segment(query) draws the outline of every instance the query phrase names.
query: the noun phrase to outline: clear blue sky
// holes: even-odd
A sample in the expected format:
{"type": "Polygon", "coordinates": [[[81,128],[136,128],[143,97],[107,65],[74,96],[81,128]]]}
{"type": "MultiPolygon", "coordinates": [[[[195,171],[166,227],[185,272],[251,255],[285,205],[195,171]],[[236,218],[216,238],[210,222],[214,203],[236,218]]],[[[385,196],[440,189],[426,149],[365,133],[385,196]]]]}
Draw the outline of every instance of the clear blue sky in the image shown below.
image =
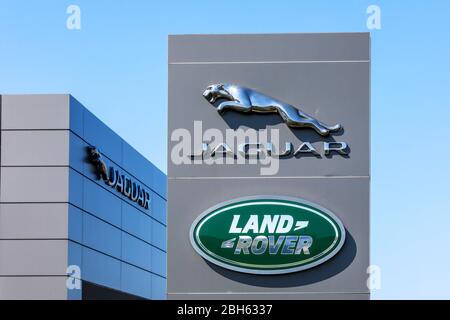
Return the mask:
{"type": "Polygon", "coordinates": [[[373,293],[373,298],[450,298],[450,232],[449,143],[447,139],[450,115],[450,21],[450,1],[374,1],[355,0],[339,1],[266,1],[262,0],[184,1],[167,0],[151,1],[60,0],[48,1],[0,0],[0,93],[71,93],[86,106],[160,168],[166,171],[167,73],[167,35],[185,33],[331,32],[366,31],[366,8],[371,4],[380,5],[382,29],[372,31],[372,208],[371,255],[372,263],[381,266],[382,288],[373,293]],[[66,9],[71,3],[81,7],[81,30],[67,30],[66,25],[66,9]]]}

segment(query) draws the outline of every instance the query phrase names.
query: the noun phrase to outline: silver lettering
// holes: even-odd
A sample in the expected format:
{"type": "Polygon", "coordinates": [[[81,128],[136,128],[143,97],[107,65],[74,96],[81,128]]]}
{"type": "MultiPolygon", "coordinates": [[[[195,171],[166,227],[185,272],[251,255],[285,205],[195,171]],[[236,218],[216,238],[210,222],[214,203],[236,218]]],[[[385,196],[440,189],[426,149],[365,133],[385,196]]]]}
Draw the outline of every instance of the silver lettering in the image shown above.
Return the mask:
{"type": "Polygon", "coordinates": [[[274,151],[274,147],[272,142],[268,142],[266,146],[267,152],[269,156],[280,157],[284,157],[288,156],[292,153],[292,149],[293,149],[292,143],[289,142],[285,143],[285,151],[277,153],[274,151]]]}
{"type": "Polygon", "coordinates": [[[123,193],[125,196],[130,198],[132,190],[131,189],[131,179],[129,177],[125,176],[124,177],[124,189],[123,193]]]}
{"type": "Polygon", "coordinates": [[[311,236],[300,236],[296,247],[295,252],[296,255],[301,254],[302,250],[304,254],[308,255],[310,254],[309,249],[311,246],[313,241],[311,236]]]}
{"type": "Polygon", "coordinates": [[[280,216],[278,215],[274,215],[272,219],[271,215],[264,215],[263,219],[259,233],[264,233],[267,227],[268,231],[266,232],[270,233],[274,233],[280,216]]]}
{"type": "Polygon", "coordinates": [[[273,236],[268,236],[269,244],[269,254],[272,255],[276,255],[278,252],[285,238],[285,236],[282,236],[278,237],[277,241],[275,243],[275,237],[273,236]]]}
{"type": "Polygon", "coordinates": [[[324,142],[324,151],[325,155],[329,155],[334,151],[342,155],[347,155],[348,153],[348,147],[346,143],[344,142],[324,142]]]}
{"type": "Polygon", "coordinates": [[[281,254],[284,255],[286,255],[293,254],[298,236],[286,236],[286,239],[283,246],[281,254]]]}
{"type": "Polygon", "coordinates": [[[144,206],[145,197],[144,194],[144,190],[140,185],[139,187],[139,192],[138,201],[137,201],[140,206],[144,206]]]}
{"type": "Polygon", "coordinates": [[[261,144],[257,143],[243,143],[238,146],[238,151],[240,155],[246,158],[252,157],[253,158],[258,158],[259,154],[265,151],[261,148],[261,144]]]}
{"type": "Polygon", "coordinates": [[[242,228],[240,228],[237,226],[240,218],[240,215],[233,215],[233,218],[232,223],[230,227],[229,233],[240,233],[242,232],[242,228]]]}
{"type": "Polygon", "coordinates": [[[298,148],[294,154],[294,155],[303,154],[310,154],[321,157],[320,156],[320,155],[310,142],[303,142],[299,148],[298,148]]]}
{"type": "Polygon", "coordinates": [[[249,236],[239,236],[238,242],[235,249],[234,254],[240,254],[241,252],[241,251],[245,254],[249,254],[249,247],[250,247],[252,242],[252,238],[249,236]]]}
{"type": "Polygon", "coordinates": [[[132,185],[131,200],[133,201],[137,201],[138,197],[138,188],[135,182],[133,182],[132,185]]]}
{"type": "Polygon", "coordinates": [[[234,156],[234,154],[230,147],[225,143],[220,143],[215,147],[214,147],[211,153],[212,158],[213,157],[217,154],[225,155],[225,156],[229,155],[234,156]]]}
{"type": "Polygon", "coordinates": [[[107,181],[106,181],[109,186],[114,187],[117,181],[117,177],[118,173],[119,172],[115,171],[113,167],[110,167],[109,170],[109,177],[107,181]]]}
{"type": "Polygon", "coordinates": [[[121,192],[122,193],[124,189],[124,176],[117,173],[117,182],[115,188],[116,186],[117,191],[121,192]]]}
{"type": "Polygon", "coordinates": [[[150,194],[146,191],[144,191],[145,195],[145,198],[143,207],[146,209],[150,208],[149,207],[150,199],[150,194]]]}
{"type": "Polygon", "coordinates": [[[256,255],[260,255],[264,253],[266,250],[268,245],[268,241],[267,237],[263,236],[258,236],[256,237],[255,237],[252,243],[251,248],[252,253],[256,255]],[[258,247],[259,243],[260,245],[258,249],[258,247]]]}

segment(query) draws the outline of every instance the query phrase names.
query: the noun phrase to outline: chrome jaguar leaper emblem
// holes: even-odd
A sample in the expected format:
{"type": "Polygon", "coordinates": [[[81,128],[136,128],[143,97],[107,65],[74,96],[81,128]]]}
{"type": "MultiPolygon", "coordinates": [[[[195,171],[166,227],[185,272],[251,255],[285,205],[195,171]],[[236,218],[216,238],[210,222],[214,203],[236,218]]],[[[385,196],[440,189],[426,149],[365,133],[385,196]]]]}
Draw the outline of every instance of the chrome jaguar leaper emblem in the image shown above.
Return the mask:
{"type": "Polygon", "coordinates": [[[330,126],[323,123],[293,106],[268,96],[252,89],[233,84],[212,84],[207,87],[203,94],[204,98],[210,103],[214,105],[216,101],[221,102],[217,105],[217,111],[221,113],[227,110],[234,110],[239,112],[272,113],[278,113],[286,124],[290,127],[297,128],[313,128],[320,136],[325,136],[338,131],[343,127],[339,124],[330,126]]]}

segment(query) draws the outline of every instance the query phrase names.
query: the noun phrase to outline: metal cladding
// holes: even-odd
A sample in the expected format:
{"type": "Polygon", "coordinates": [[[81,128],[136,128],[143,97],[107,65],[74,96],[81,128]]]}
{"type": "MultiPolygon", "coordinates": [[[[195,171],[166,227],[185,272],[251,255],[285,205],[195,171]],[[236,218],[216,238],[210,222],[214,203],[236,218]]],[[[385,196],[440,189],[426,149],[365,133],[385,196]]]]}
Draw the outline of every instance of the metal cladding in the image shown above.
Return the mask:
{"type": "Polygon", "coordinates": [[[169,36],[168,178],[168,299],[369,299],[370,293],[367,284],[369,260],[370,140],[370,35],[366,33],[179,35],[169,36]]]}

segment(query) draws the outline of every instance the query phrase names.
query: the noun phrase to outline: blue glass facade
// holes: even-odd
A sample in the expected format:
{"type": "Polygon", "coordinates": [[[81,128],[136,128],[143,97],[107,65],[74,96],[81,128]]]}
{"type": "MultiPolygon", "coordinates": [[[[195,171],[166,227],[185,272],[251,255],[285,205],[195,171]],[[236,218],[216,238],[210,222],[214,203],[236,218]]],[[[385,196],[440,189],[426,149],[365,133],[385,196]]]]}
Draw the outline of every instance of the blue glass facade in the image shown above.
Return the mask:
{"type": "MultiPolygon", "coordinates": [[[[165,299],[166,295],[166,176],[84,107],[75,99],[70,97],[69,171],[69,236],[68,265],[76,265],[80,266],[82,280],[104,287],[148,299],[165,299]],[[147,210],[98,178],[93,165],[86,156],[88,146],[99,148],[103,160],[108,167],[112,166],[138,183],[150,194],[150,204],[147,210]]],[[[69,292],[68,297],[80,300],[82,293],[69,292]]]]}

